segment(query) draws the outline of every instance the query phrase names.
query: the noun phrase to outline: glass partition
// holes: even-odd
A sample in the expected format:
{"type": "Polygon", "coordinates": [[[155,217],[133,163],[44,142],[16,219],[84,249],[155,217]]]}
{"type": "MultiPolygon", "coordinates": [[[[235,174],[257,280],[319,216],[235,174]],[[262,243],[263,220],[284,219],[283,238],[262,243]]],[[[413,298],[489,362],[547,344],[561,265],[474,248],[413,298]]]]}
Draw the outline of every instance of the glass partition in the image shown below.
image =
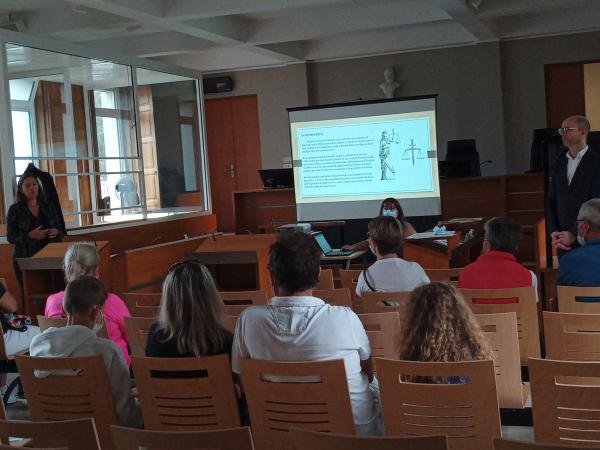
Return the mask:
{"type": "MultiPolygon", "coordinates": [[[[14,152],[14,184],[30,163],[52,175],[68,229],[108,223],[137,220],[173,214],[202,211],[205,207],[203,161],[196,79],[138,68],[103,60],[75,56],[13,44],[6,44],[14,152]],[[135,94],[132,69],[137,71],[137,100],[135,94]],[[136,100],[139,107],[139,124],[136,123],[136,100]]],[[[5,214],[2,210],[2,225],[5,214]]]]}

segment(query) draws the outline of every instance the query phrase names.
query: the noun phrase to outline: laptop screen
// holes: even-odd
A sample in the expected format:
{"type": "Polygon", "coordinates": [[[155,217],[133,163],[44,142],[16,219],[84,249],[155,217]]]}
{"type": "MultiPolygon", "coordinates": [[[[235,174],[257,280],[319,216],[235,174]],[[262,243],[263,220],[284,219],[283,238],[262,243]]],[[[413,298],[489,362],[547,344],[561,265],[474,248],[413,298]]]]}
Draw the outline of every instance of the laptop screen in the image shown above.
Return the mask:
{"type": "Polygon", "coordinates": [[[325,254],[329,253],[332,249],[325,237],[322,233],[314,234],[314,238],[318,245],[320,247],[324,254],[325,254]]]}

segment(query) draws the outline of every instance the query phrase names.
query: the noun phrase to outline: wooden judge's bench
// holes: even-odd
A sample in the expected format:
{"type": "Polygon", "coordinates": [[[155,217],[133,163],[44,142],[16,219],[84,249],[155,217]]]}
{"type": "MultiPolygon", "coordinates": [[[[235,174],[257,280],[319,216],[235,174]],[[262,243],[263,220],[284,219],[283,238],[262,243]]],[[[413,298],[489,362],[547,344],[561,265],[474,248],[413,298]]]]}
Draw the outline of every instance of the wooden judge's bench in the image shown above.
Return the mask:
{"type": "MultiPolygon", "coordinates": [[[[493,217],[510,217],[522,226],[523,236],[516,258],[524,264],[533,268],[536,264],[534,231],[537,221],[544,216],[544,198],[543,177],[541,173],[450,179],[442,179],[440,183],[443,221],[461,217],[482,217],[482,223],[493,217]]],[[[258,233],[267,231],[271,232],[280,225],[296,222],[296,203],[293,189],[264,189],[234,192],[234,198],[236,231],[258,233]]],[[[406,241],[405,258],[423,262],[423,267],[430,268],[462,267],[476,257],[481,249],[481,223],[474,239],[463,239],[468,228],[458,229],[458,236],[444,245],[433,241],[415,243],[416,247],[406,241]]]]}

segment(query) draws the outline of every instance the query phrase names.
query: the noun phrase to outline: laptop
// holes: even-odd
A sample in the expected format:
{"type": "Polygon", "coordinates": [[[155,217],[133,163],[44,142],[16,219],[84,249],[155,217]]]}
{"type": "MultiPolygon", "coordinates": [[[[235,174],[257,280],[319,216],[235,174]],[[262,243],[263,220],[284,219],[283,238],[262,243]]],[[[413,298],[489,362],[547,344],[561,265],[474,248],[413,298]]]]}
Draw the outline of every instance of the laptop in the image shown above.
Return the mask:
{"type": "Polygon", "coordinates": [[[313,237],[318,246],[320,247],[324,255],[328,257],[337,256],[347,256],[351,255],[355,252],[351,250],[332,249],[329,243],[325,237],[322,232],[317,232],[313,234],[313,237]]]}

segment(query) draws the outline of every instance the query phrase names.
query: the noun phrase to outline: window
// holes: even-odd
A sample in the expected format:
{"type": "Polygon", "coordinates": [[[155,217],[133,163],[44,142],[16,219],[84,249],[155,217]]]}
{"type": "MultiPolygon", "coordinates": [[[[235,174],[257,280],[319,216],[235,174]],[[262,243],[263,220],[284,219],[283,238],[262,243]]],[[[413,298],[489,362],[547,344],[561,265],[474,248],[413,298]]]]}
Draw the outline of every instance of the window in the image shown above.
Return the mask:
{"type": "MultiPolygon", "coordinates": [[[[139,68],[104,60],[75,56],[8,43],[6,48],[13,136],[12,167],[2,169],[3,179],[10,178],[13,187],[30,162],[53,175],[67,227],[75,228],[203,211],[206,204],[204,184],[205,159],[201,143],[197,85],[197,79],[139,68]],[[135,95],[133,69],[138,79],[137,99],[135,95]]],[[[12,202],[12,194],[2,202],[5,208],[12,202]]]]}

